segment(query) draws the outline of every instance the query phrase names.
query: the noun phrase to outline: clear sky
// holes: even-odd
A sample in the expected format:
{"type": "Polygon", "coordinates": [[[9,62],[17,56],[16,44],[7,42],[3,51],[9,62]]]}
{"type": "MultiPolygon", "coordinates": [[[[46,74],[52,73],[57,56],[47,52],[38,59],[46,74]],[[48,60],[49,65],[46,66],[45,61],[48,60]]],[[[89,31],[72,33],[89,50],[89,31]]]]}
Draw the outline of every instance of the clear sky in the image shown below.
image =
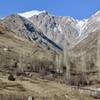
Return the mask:
{"type": "Polygon", "coordinates": [[[82,19],[87,18],[93,14],[97,11],[100,10],[100,0],[0,0],[0,17],[6,16],[10,14],[15,13],[23,12],[33,10],[45,10],[52,14],[62,16],[71,16],[78,19],[82,19]]]}

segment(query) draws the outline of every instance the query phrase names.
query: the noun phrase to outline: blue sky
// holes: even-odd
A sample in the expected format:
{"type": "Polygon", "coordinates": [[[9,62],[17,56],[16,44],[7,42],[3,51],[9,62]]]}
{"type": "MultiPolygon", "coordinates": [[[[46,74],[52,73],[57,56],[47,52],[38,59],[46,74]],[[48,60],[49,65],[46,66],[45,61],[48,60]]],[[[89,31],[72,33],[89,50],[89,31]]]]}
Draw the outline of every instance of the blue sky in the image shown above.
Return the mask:
{"type": "Polygon", "coordinates": [[[87,18],[93,14],[97,11],[100,10],[100,0],[0,0],[0,17],[6,16],[13,13],[23,12],[33,10],[45,10],[52,14],[62,16],[71,16],[78,19],[82,19],[87,18]]]}

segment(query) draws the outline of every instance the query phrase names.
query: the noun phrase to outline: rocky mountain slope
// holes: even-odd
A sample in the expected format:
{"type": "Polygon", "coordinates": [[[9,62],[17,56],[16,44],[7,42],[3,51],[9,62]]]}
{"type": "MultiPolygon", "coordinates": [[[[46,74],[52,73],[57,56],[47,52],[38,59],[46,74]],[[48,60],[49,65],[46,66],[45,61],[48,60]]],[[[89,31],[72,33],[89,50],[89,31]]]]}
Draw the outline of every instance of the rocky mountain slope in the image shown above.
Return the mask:
{"type": "MultiPolygon", "coordinates": [[[[45,11],[29,11],[31,12],[20,13],[17,15],[13,15],[9,16],[2,21],[7,25],[8,29],[12,29],[14,32],[16,28],[16,33],[18,33],[20,35],[24,35],[25,38],[31,38],[33,34],[32,32],[36,31],[40,31],[37,33],[43,33],[42,36],[43,38],[43,35],[47,37],[49,39],[56,43],[59,47],[64,48],[66,47],[66,45],[70,47],[75,45],[81,41],[83,39],[88,36],[91,32],[100,31],[99,29],[100,25],[99,26],[100,20],[100,13],[99,11],[90,17],[90,18],[82,20],[78,20],[68,16],[56,16],[52,15],[45,11]],[[19,33],[21,32],[22,34],[19,33]],[[9,22],[10,20],[10,24],[9,22]],[[18,16],[19,15],[21,16],[18,16]]],[[[41,39],[40,39],[37,41],[41,42],[41,39]]],[[[33,35],[34,39],[37,39],[34,37],[33,35]]],[[[36,37],[36,34],[35,35],[36,37]]]]}
{"type": "Polygon", "coordinates": [[[42,12],[37,11],[37,13],[33,11],[30,12],[19,14],[20,15],[24,17],[25,17],[30,21],[37,27],[48,37],[56,43],[60,45],[62,47],[64,47],[66,44],[72,46],[74,42],[74,44],[75,44],[83,39],[90,33],[95,31],[99,31],[100,16],[100,12],[99,11],[90,17],[90,18],[82,20],[78,20],[71,17],[63,16],[56,16],[52,15],[45,11],[40,11],[42,12]],[[26,16],[27,13],[27,17],[26,16]]]}
{"type": "Polygon", "coordinates": [[[62,52],[62,48],[61,48],[57,45],[56,44],[56,43],[51,40],[47,37],[39,30],[34,26],[35,25],[31,23],[31,22],[24,18],[18,15],[13,15],[6,17],[3,21],[2,19],[2,23],[6,26],[7,29],[13,31],[17,36],[21,37],[26,38],[34,42],[38,42],[37,43],[42,45],[43,46],[47,48],[47,47],[51,46],[53,50],[55,47],[56,49],[54,50],[61,50],[62,52]]]}
{"type": "Polygon", "coordinates": [[[76,30],[75,24],[77,24],[77,20],[76,22],[73,18],[69,17],[60,17],[51,15],[46,12],[44,13],[42,13],[38,15],[30,17],[29,20],[34,23],[35,27],[36,26],[43,31],[44,34],[54,41],[62,47],[64,47],[65,44],[66,46],[66,41],[69,46],[70,44],[79,34],[78,35],[78,30],[76,30]]]}

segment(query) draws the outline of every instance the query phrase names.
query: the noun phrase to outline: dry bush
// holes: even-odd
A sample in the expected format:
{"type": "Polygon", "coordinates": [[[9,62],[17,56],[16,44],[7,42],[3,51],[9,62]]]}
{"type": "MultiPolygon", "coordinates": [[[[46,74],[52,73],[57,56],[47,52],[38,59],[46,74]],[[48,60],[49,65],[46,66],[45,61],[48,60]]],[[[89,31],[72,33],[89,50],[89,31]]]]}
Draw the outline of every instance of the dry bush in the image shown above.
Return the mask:
{"type": "Polygon", "coordinates": [[[73,76],[71,76],[70,83],[71,85],[80,86],[84,86],[88,85],[88,81],[87,77],[81,74],[73,76]]]}
{"type": "Polygon", "coordinates": [[[10,73],[8,77],[8,80],[12,81],[16,81],[15,80],[14,76],[10,73]]]}

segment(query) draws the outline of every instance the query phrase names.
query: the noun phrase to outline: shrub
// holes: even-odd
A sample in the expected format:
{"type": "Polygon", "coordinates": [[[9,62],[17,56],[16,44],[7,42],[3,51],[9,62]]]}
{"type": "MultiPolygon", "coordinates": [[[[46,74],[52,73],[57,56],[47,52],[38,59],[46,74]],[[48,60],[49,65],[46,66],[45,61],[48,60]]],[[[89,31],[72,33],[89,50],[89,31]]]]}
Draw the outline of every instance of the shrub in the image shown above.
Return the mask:
{"type": "Polygon", "coordinates": [[[12,81],[16,81],[15,80],[14,76],[10,73],[8,77],[8,80],[12,81]]]}

